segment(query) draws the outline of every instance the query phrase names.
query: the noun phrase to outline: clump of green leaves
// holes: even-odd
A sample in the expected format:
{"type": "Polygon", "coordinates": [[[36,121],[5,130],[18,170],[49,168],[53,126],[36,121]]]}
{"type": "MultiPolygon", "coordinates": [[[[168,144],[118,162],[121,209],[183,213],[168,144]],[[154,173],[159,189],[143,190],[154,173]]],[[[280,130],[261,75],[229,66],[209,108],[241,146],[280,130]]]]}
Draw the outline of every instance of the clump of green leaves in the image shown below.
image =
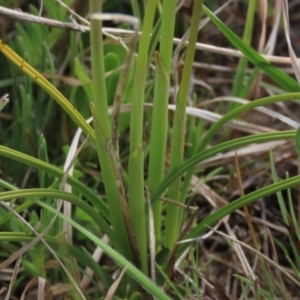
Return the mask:
{"type": "MultiPolygon", "coordinates": [[[[105,265],[100,265],[92,259],[93,244],[99,247],[117,263],[112,267],[126,269],[126,275],[115,292],[118,297],[145,297],[147,292],[158,299],[184,298],[194,293],[200,294],[198,284],[185,290],[178,289],[173,281],[174,261],[183,255],[187,248],[212,226],[240,208],[268,195],[290,189],[300,183],[299,175],[279,182],[272,171],[274,183],[244,195],[214,212],[200,222],[192,224],[196,215],[189,212],[190,186],[197,164],[222,153],[252,144],[296,138],[297,152],[300,135],[293,130],[252,134],[229,140],[218,138],[219,131],[245,113],[266,105],[300,98],[300,88],[295,80],[270,63],[251,47],[252,28],[256,7],[256,0],[249,4],[244,35],[242,40],[199,0],[194,0],[188,41],[182,69],[173,60],[173,44],[176,16],[176,1],[172,0],[142,2],[135,0],[131,1],[134,17],[102,13],[101,1],[90,0],[91,24],[90,36],[84,33],[71,33],[68,60],[71,78],[63,79],[76,85],[66,88],[58,84],[57,67],[52,59],[52,53],[64,32],[60,29],[43,27],[38,24],[28,24],[28,31],[17,25],[18,38],[9,46],[0,41],[0,50],[18,69],[12,66],[12,72],[22,85],[12,93],[20,96],[23,102],[14,104],[14,114],[18,120],[11,129],[14,141],[0,146],[0,155],[38,170],[38,183],[34,188],[18,189],[4,181],[0,182],[6,191],[0,193],[0,201],[10,201],[13,211],[20,216],[27,217],[32,227],[38,223],[40,237],[20,220],[11,219],[12,211],[1,210],[0,223],[10,235],[3,232],[0,238],[8,244],[9,254],[18,250],[12,242],[33,243],[34,247],[29,250],[24,266],[32,276],[46,276],[43,263],[52,260],[42,244],[37,244],[42,237],[63,259],[64,271],[53,269],[53,281],[63,279],[70,284],[70,289],[76,300],[83,297],[77,285],[87,265],[92,271],[94,276],[104,284],[95,293],[97,297],[106,295],[112,283],[111,273],[105,265]],[[200,110],[190,118],[187,102],[202,10],[234,47],[243,53],[234,81],[232,95],[243,97],[248,94],[257,74],[262,71],[287,93],[257,99],[242,105],[231,104],[227,112],[207,128],[197,118],[202,116],[200,110]],[[133,29],[126,44],[106,45],[111,38],[103,39],[103,19],[129,24],[133,29]],[[56,154],[63,157],[63,143],[69,140],[69,123],[65,121],[66,115],[79,129],[69,149],[64,171],[52,162],[58,160],[56,154]],[[51,135],[41,135],[53,120],[53,113],[58,109],[52,102],[53,99],[60,107],[61,126],[51,135]],[[168,118],[169,100],[171,87],[175,95],[176,103],[174,118],[168,118]],[[80,153],[76,151],[82,132],[89,138],[80,153]],[[91,50],[91,65],[84,60],[84,49],[89,45],[91,50]],[[152,116],[145,114],[145,103],[151,99],[152,116]],[[249,77],[246,73],[248,60],[255,66],[249,77]],[[172,75],[179,78],[179,86],[172,87],[172,75]],[[28,49],[22,58],[13,49],[28,49]],[[170,165],[166,168],[166,151],[170,151],[170,165]],[[100,234],[108,237],[110,245],[98,238],[100,234]],[[93,116],[92,125],[85,121],[85,116],[93,116]],[[121,132],[125,132],[127,147],[122,141],[121,132]],[[145,123],[151,124],[145,139],[145,123]],[[76,248],[76,243],[83,244],[86,238],[85,248],[76,248]],[[39,132],[38,144],[31,143],[39,132]],[[72,220],[72,206],[76,206],[74,218],[72,220]],[[126,115],[121,115],[123,109],[129,108],[126,115]],[[186,139],[192,147],[186,150],[186,139]],[[168,198],[165,202],[160,201],[166,194],[168,198]],[[25,199],[21,204],[14,199],[25,199]],[[186,242],[177,245],[178,239],[186,242]],[[59,211],[63,204],[64,214],[59,211]],[[40,212],[34,211],[38,204],[40,212]],[[40,86],[37,90],[33,82],[40,86]],[[171,141],[168,150],[168,137],[171,141]]],[[[46,1],[45,9],[53,19],[66,20],[67,11],[53,1],[46,1]]],[[[268,294],[248,278],[241,278],[258,296],[285,294],[284,287],[279,292],[270,284],[268,294]]],[[[286,214],[287,210],[281,195],[279,202],[286,226],[296,227],[296,218],[292,206],[292,197],[289,196],[291,223],[286,214]]],[[[203,184],[222,170],[217,169],[204,174],[203,184]]],[[[294,256],[299,256],[295,236],[300,237],[296,230],[297,235],[291,235],[294,256]]],[[[7,93],[0,100],[0,111],[8,101],[7,93]]],[[[30,13],[37,14],[37,9],[30,5],[30,13]]],[[[70,7],[74,2],[70,0],[65,3],[70,7]]],[[[193,256],[192,262],[197,265],[197,260],[193,256]]]]}

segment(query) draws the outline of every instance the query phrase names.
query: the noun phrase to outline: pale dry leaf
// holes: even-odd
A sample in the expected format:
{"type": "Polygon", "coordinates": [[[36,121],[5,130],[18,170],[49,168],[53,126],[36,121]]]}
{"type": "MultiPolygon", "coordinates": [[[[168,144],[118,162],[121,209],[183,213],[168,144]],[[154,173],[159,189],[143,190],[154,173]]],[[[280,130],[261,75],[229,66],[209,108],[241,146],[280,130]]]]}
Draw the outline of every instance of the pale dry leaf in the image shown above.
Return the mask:
{"type": "Polygon", "coordinates": [[[15,283],[20,267],[21,260],[22,256],[20,256],[16,261],[16,262],[11,278],[9,286],[9,288],[6,295],[5,300],[9,300],[10,298],[11,293],[15,283]]]}
{"type": "Polygon", "coordinates": [[[279,26],[280,22],[281,8],[280,10],[281,4],[281,0],[275,0],[273,12],[272,29],[265,47],[265,54],[272,55],[274,52],[275,47],[277,39],[279,26]]]}
{"type": "MultiPolygon", "coordinates": [[[[60,185],[60,189],[69,193],[71,193],[72,190],[70,185],[66,183],[67,181],[68,176],[73,174],[74,164],[75,161],[78,156],[78,155],[88,141],[88,137],[87,137],[78,149],[72,149],[73,151],[72,152],[70,148],[65,164],[64,165],[64,175],[60,185]],[[74,150],[75,152],[73,156],[69,156],[69,153],[73,153],[74,150]]],[[[69,218],[72,218],[72,205],[70,202],[59,199],[58,204],[57,210],[59,211],[62,203],[63,207],[63,214],[69,218]]],[[[73,229],[72,225],[67,222],[63,220],[63,229],[66,233],[65,239],[68,243],[72,244],[73,229]]],[[[77,278],[79,278],[79,274],[77,274],[77,278]]],[[[75,264],[77,263],[74,260],[75,264]]],[[[76,267],[75,270],[77,269],[76,267]]]]}
{"type": "MultiPolygon", "coordinates": [[[[255,279],[255,275],[253,269],[250,265],[249,261],[248,261],[246,256],[240,244],[234,244],[234,248],[235,252],[236,253],[244,272],[247,276],[247,277],[252,279],[253,280],[255,279]]],[[[237,239],[234,232],[233,231],[227,222],[223,222],[226,228],[229,235],[233,240],[237,239]]]]}
{"type": "Polygon", "coordinates": [[[146,198],[148,206],[149,224],[149,228],[150,256],[151,277],[151,278],[153,282],[156,282],[155,262],[156,250],[155,236],[154,221],[152,206],[150,198],[150,194],[148,189],[146,187],[146,198]]]}
{"type": "Polygon", "coordinates": [[[17,251],[15,252],[7,259],[0,265],[0,270],[2,270],[12,263],[12,262],[16,260],[20,257],[32,247],[37,244],[40,240],[42,240],[44,236],[49,230],[51,228],[48,228],[48,230],[44,230],[43,233],[40,234],[32,240],[26,244],[17,251]]]}
{"type": "Polygon", "coordinates": [[[266,37],[266,32],[267,14],[267,9],[268,5],[267,0],[261,0],[260,3],[260,17],[262,25],[259,42],[258,51],[260,53],[262,53],[264,48],[266,37]]]}
{"type": "Polygon", "coordinates": [[[63,283],[57,283],[59,284],[55,284],[49,287],[49,290],[52,296],[57,296],[66,294],[70,292],[72,288],[69,284],[63,283]]]}
{"type": "Polygon", "coordinates": [[[0,99],[0,112],[4,107],[9,101],[9,94],[7,94],[3,95],[0,99]]]}
{"type": "MultiPolygon", "coordinates": [[[[259,106],[260,107],[255,107],[254,110],[273,118],[278,120],[283,123],[295,129],[299,128],[299,123],[284,115],[276,111],[269,109],[265,107],[259,106]]],[[[229,96],[225,96],[221,97],[216,97],[216,98],[201,102],[201,107],[205,106],[212,103],[217,103],[225,101],[228,102],[234,102],[244,104],[250,103],[251,101],[242,98],[229,96]]]]}
{"type": "Polygon", "coordinates": [[[115,292],[119,285],[124,274],[125,274],[127,267],[125,267],[122,271],[117,279],[112,285],[109,290],[104,300],[108,300],[112,299],[112,298],[115,293],[115,292]]]}
{"type": "Polygon", "coordinates": [[[46,281],[45,278],[39,277],[38,284],[37,296],[37,300],[44,300],[45,298],[46,281]]]}
{"type": "Polygon", "coordinates": [[[271,259],[262,253],[258,251],[249,245],[236,239],[235,239],[228,235],[209,226],[207,226],[209,229],[219,234],[220,235],[229,239],[232,241],[241,245],[247,249],[251,250],[254,253],[258,255],[263,258],[266,262],[274,267],[283,274],[291,280],[294,284],[300,288],[300,282],[297,281],[295,277],[288,272],[286,270],[271,259]]]}
{"type": "MultiPolygon", "coordinates": [[[[68,22],[62,22],[55,20],[47,18],[35,16],[31,14],[22,12],[16,10],[10,9],[0,6],[0,15],[5,15],[14,18],[35,23],[41,23],[53,27],[78,31],[78,27],[72,23],[68,22]]],[[[229,56],[238,57],[244,57],[244,55],[238,50],[215,46],[207,44],[200,43],[196,43],[196,50],[207,51],[213,53],[229,56]]],[[[102,27],[103,34],[112,38],[118,42],[127,50],[127,47],[121,38],[131,36],[135,31],[121,28],[116,28],[102,27]],[[117,35],[119,36],[114,36],[114,34],[117,35]]],[[[268,55],[262,55],[265,59],[271,62],[281,64],[291,64],[291,58],[287,57],[268,55]]],[[[181,39],[177,38],[173,38],[173,43],[177,45],[182,43],[181,39]]],[[[85,25],[81,25],[82,29],[86,31],[90,31],[90,26],[85,25]]],[[[276,33],[271,37],[273,46],[277,34],[277,29],[273,32],[276,33]]],[[[278,0],[275,4],[275,12],[277,6],[278,0]]],[[[268,49],[268,44],[265,48],[268,49]]],[[[139,37],[141,34],[139,31],[139,37]]],[[[274,51],[269,51],[272,53],[274,51]]]]}
{"type": "Polygon", "coordinates": [[[22,294],[20,298],[20,300],[25,300],[26,293],[37,284],[39,279],[37,278],[39,277],[35,277],[31,280],[29,281],[31,282],[28,282],[24,289],[22,294]]]}
{"type": "MultiPolygon", "coordinates": [[[[93,277],[94,273],[94,272],[91,268],[87,267],[85,269],[84,275],[81,280],[80,285],[81,290],[85,291],[87,289],[91,282],[91,278],[93,277]]],[[[103,251],[104,250],[99,247],[97,247],[94,251],[92,258],[96,263],[100,263],[99,262],[104,253],[103,251]]],[[[105,234],[102,239],[102,241],[103,243],[107,244],[109,243],[109,239],[105,234]]]]}
{"type": "MultiPolygon", "coordinates": [[[[3,202],[0,202],[0,204],[8,210],[19,219],[21,220],[24,225],[30,229],[33,234],[37,236],[38,237],[30,241],[34,244],[41,240],[41,241],[53,256],[59,264],[66,274],[73,285],[76,289],[81,298],[81,299],[85,300],[85,298],[83,294],[75,281],[62,262],[55,252],[47,243],[43,238],[44,235],[51,229],[52,223],[54,219],[52,219],[52,220],[45,230],[40,234],[20,215],[13,209],[7,204],[3,202]]],[[[0,269],[1,271],[1,267],[5,267],[5,263],[9,263],[14,260],[18,257],[29,247],[30,247],[29,242],[27,245],[26,243],[27,248],[22,247],[19,251],[15,253],[6,261],[2,264],[1,263],[0,269]]]]}

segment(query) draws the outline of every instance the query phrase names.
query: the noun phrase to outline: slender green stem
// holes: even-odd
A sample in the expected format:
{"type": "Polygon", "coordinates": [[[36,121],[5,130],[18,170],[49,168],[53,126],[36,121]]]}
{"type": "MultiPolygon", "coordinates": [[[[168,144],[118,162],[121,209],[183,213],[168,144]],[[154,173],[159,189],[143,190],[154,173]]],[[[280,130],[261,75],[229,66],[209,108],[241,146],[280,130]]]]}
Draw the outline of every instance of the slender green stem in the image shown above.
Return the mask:
{"type": "MultiPolygon", "coordinates": [[[[234,83],[233,85],[231,94],[234,96],[240,96],[240,94],[243,89],[243,83],[245,76],[248,62],[247,58],[240,58],[239,61],[237,69],[235,73],[234,83]]],[[[253,0],[248,2],[248,7],[246,21],[243,36],[243,40],[246,44],[250,46],[252,37],[253,26],[256,7],[257,0],[253,0]]],[[[234,106],[232,106],[230,110],[234,108],[234,106]]],[[[235,106],[237,106],[236,103],[235,106]]]]}
{"type": "MultiPolygon", "coordinates": [[[[125,173],[122,166],[120,162],[119,149],[119,141],[118,126],[120,109],[122,97],[124,90],[126,79],[130,65],[131,60],[135,49],[137,37],[137,33],[133,35],[131,43],[124,60],[122,69],[116,91],[115,93],[114,102],[112,113],[112,124],[111,141],[109,147],[110,151],[110,155],[112,160],[118,188],[118,194],[119,202],[124,218],[126,228],[132,253],[133,261],[136,267],[140,269],[142,268],[141,261],[141,257],[136,237],[132,219],[133,219],[139,216],[131,216],[130,212],[127,189],[127,186],[125,182],[124,173],[125,173]]],[[[145,264],[144,269],[146,273],[147,267],[147,258],[146,256],[142,258],[145,264]]],[[[147,244],[143,244],[144,250],[140,252],[144,254],[145,256],[147,252],[146,245],[147,244]]],[[[138,30],[138,26],[139,22],[138,19],[134,18],[136,24],[135,29],[138,30]]]]}
{"type": "MultiPolygon", "coordinates": [[[[194,62],[195,45],[197,41],[198,33],[198,28],[202,12],[202,8],[203,0],[196,0],[194,3],[189,40],[182,77],[177,98],[175,115],[173,125],[173,129],[171,145],[170,172],[171,172],[175,169],[183,162],[185,133],[186,123],[186,115],[185,111],[191,75],[193,60],[194,62]]],[[[179,206],[168,204],[167,208],[166,231],[165,243],[166,247],[171,248],[173,247],[178,237],[181,221],[179,218],[179,206]]],[[[170,198],[177,201],[179,200],[181,179],[177,178],[170,186],[168,196],[170,198]]]]}
{"type": "MultiPolygon", "coordinates": [[[[109,145],[111,138],[111,130],[109,117],[107,111],[108,111],[104,64],[103,44],[102,31],[102,21],[92,17],[91,20],[91,30],[90,34],[91,40],[92,81],[93,93],[93,102],[92,111],[94,119],[94,123],[96,139],[96,146],[101,168],[110,214],[112,226],[114,231],[119,239],[119,244],[122,246],[118,250],[129,259],[131,259],[131,251],[129,245],[128,238],[121,208],[120,209],[118,194],[118,185],[117,187],[118,178],[114,171],[112,160],[107,151],[107,146],[109,145]]],[[[102,11],[102,1],[94,0],[90,0],[90,13],[98,13],[102,11]]]]}
{"type": "MultiPolygon", "coordinates": [[[[156,66],[154,92],[153,107],[151,127],[150,149],[149,160],[149,173],[148,184],[150,193],[152,193],[164,178],[166,148],[166,144],[168,124],[168,110],[167,110],[169,94],[173,41],[173,35],[175,26],[176,4],[177,1],[171,0],[164,0],[161,19],[161,28],[160,53],[156,55],[156,66]]],[[[162,202],[159,201],[154,204],[153,209],[156,241],[160,241],[161,233],[161,220],[162,202]]]]}
{"type": "Polygon", "coordinates": [[[133,82],[134,82],[135,87],[133,90],[132,106],[131,110],[130,137],[130,153],[132,153],[140,146],[142,141],[143,127],[143,108],[146,78],[148,62],[149,62],[148,55],[148,51],[151,38],[151,34],[154,17],[156,8],[156,1],[148,1],[146,9],[147,13],[144,20],[141,37],[139,45],[138,54],[133,82]]]}
{"type": "Polygon", "coordinates": [[[147,250],[147,243],[148,237],[146,227],[146,217],[144,191],[144,156],[142,148],[143,120],[143,107],[148,60],[148,54],[151,37],[151,33],[156,9],[156,1],[148,1],[146,7],[142,31],[142,33],[139,45],[138,54],[134,76],[134,81],[135,86],[133,90],[132,101],[132,106],[130,124],[130,147],[129,170],[129,204],[134,228],[142,262],[142,266],[144,273],[148,273],[147,250]]]}

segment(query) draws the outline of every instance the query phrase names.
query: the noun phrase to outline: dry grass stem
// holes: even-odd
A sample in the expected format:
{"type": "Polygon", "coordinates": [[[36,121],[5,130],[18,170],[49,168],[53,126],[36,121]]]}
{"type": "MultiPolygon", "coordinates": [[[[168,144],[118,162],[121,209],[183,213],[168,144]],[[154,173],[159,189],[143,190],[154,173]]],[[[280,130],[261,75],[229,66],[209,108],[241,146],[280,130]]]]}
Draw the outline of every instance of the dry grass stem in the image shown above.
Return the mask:
{"type": "MultiPolygon", "coordinates": [[[[31,14],[26,13],[10,9],[0,6],[0,15],[5,15],[17,19],[30,22],[37,23],[48,26],[77,31],[81,31],[78,26],[72,23],[58,21],[52,19],[35,16],[31,14]]],[[[200,43],[196,43],[196,49],[222,55],[236,57],[245,57],[240,51],[232,49],[221,47],[200,43]]],[[[111,28],[103,27],[103,34],[109,34],[109,36],[119,42],[121,41],[120,36],[121,37],[126,37],[131,36],[135,32],[132,30],[123,29],[115,28],[111,28]],[[115,35],[119,35],[120,37],[116,37],[115,35]]],[[[290,57],[286,57],[267,55],[263,55],[261,56],[270,62],[280,64],[292,64],[292,61],[290,57]]],[[[177,38],[174,38],[173,41],[175,45],[182,44],[181,39],[177,38]]],[[[87,33],[90,29],[90,27],[86,25],[81,25],[81,29],[85,30],[87,33]]],[[[297,61],[300,62],[299,58],[297,61]]],[[[138,34],[140,37],[140,32],[138,34]]]]}

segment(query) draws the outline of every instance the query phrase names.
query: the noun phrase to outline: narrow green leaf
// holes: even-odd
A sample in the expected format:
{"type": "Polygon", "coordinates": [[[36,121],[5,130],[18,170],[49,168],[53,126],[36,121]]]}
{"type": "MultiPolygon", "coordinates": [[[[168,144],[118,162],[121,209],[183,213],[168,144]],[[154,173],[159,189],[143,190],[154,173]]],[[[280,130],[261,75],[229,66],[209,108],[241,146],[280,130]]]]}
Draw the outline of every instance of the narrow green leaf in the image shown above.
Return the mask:
{"type": "MultiPolygon", "coordinates": [[[[9,148],[0,145],[0,155],[22,163],[37,169],[48,173],[61,180],[64,176],[64,172],[59,168],[52,165],[30,156],[9,148]]],[[[75,190],[79,192],[89,201],[97,208],[106,219],[110,220],[109,211],[108,213],[108,208],[105,202],[100,198],[88,187],[82,183],[78,180],[71,176],[67,176],[67,183],[71,185],[75,190]]]]}
{"type": "Polygon", "coordinates": [[[132,178],[134,178],[129,186],[129,203],[130,213],[134,229],[139,252],[143,271],[146,275],[148,272],[147,240],[146,221],[145,200],[143,191],[138,187],[144,186],[143,169],[143,165],[144,155],[142,147],[138,147],[130,156],[129,165],[129,171],[132,178]]]}
{"type": "MultiPolygon", "coordinates": [[[[195,46],[198,36],[198,29],[202,13],[203,0],[196,0],[194,3],[190,31],[184,65],[182,73],[182,76],[177,97],[175,114],[173,124],[173,128],[171,144],[170,163],[170,170],[171,172],[179,166],[183,162],[184,152],[185,133],[186,123],[186,106],[190,84],[191,73],[194,60],[195,46]]],[[[178,205],[168,204],[167,207],[166,226],[165,241],[165,246],[171,249],[174,245],[178,237],[181,224],[180,213],[180,209],[178,205]]],[[[180,201],[180,193],[181,181],[178,177],[170,186],[168,192],[168,197],[176,201],[180,201]]]]}
{"type": "Polygon", "coordinates": [[[29,189],[8,191],[0,193],[0,201],[8,201],[17,198],[30,198],[30,200],[35,201],[37,200],[34,198],[45,198],[49,197],[50,198],[63,199],[82,209],[84,211],[94,220],[99,227],[99,229],[103,230],[113,242],[119,245],[116,236],[109,225],[105,222],[93,208],[88,204],[74,195],[66,192],[53,189],[45,189],[39,188],[41,189],[29,189]]]}
{"type": "Polygon", "coordinates": [[[160,300],[171,300],[158,286],[156,286],[153,282],[121,255],[104,242],[77,223],[70,219],[65,216],[54,208],[40,201],[36,201],[39,205],[49,210],[55,214],[59,217],[66,221],[86,236],[90,240],[98,246],[122,268],[127,268],[126,271],[129,275],[147,291],[148,291],[151,296],[155,297],[160,300]]]}
{"type": "Polygon", "coordinates": [[[299,92],[300,88],[297,82],[265,59],[258,53],[256,51],[246,44],[232,31],[218,18],[205,6],[203,6],[203,10],[212,21],[218,28],[227,38],[231,42],[233,46],[240,50],[250,62],[264,71],[266,75],[267,75],[279,85],[287,91],[292,92],[299,92]]]}
{"type": "MultiPolygon", "coordinates": [[[[191,239],[202,236],[207,229],[208,231],[208,226],[212,226],[225,217],[230,214],[244,206],[248,205],[257,200],[264,197],[292,187],[296,186],[300,184],[300,175],[293,177],[282,181],[262,188],[237,199],[223,207],[214,213],[207,217],[196,226],[188,235],[185,239],[191,239]]],[[[178,251],[178,256],[188,247],[190,243],[185,243],[180,245],[178,251]]]]}
{"type": "Polygon", "coordinates": [[[289,139],[295,137],[295,130],[290,131],[278,132],[258,134],[256,135],[239,138],[232,141],[228,141],[212,147],[197,154],[193,156],[187,160],[181,165],[171,173],[170,173],[153,193],[151,196],[151,201],[155,202],[168,187],[173,180],[179,176],[183,175],[187,171],[192,168],[197,164],[205,159],[215,156],[219,153],[254,143],[264,142],[283,139],[289,139]]]}

